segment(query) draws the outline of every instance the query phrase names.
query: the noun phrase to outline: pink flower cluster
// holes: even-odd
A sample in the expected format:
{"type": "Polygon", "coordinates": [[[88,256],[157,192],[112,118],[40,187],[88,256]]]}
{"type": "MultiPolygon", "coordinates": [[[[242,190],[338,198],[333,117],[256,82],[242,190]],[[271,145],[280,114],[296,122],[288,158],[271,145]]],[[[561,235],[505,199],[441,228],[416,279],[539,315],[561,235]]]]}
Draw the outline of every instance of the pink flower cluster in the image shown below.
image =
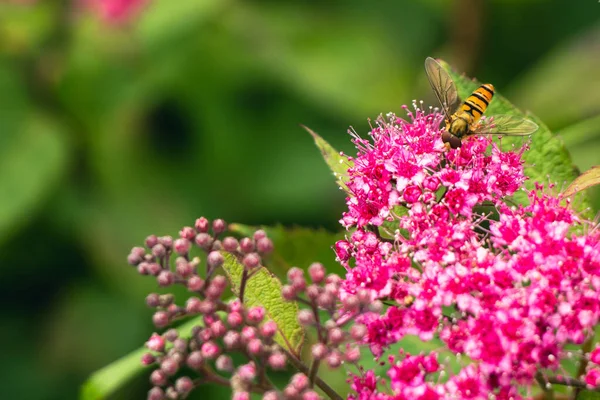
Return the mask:
{"type": "MultiPolygon", "coordinates": [[[[505,199],[521,188],[524,181],[522,154],[526,146],[516,151],[503,152],[489,137],[474,137],[463,140],[463,146],[454,150],[444,148],[439,127],[444,116],[415,109],[407,122],[392,114],[380,119],[370,134],[371,140],[353,137],[359,151],[346,183],[350,193],[341,223],[348,229],[354,229],[347,239],[336,243],[335,249],[339,260],[348,270],[341,292],[342,299],[366,288],[372,298],[396,302],[382,315],[372,313],[361,320],[369,329],[365,341],[376,356],[381,356],[388,347],[409,335],[417,335],[423,341],[435,340],[448,353],[469,357],[458,373],[450,373],[451,368],[436,361],[436,352],[426,356],[404,356],[401,361],[389,360],[387,377],[377,377],[371,370],[353,378],[354,398],[436,399],[449,398],[518,398],[531,395],[527,390],[519,392],[517,388],[526,388],[561,369],[561,362],[571,354],[564,347],[569,344],[580,345],[592,335],[600,317],[600,234],[555,197],[543,193],[541,186],[530,192],[528,206],[508,206],[505,199]],[[381,383],[382,378],[389,380],[389,387],[381,383]]],[[[585,380],[591,386],[600,384],[600,370],[591,368],[585,380]]]]}
{"type": "Polygon", "coordinates": [[[148,2],[148,0],[80,0],[85,8],[89,9],[95,13],[101,20],[109,24],[117,25],[126,23],[136,17],[148,2]]]}

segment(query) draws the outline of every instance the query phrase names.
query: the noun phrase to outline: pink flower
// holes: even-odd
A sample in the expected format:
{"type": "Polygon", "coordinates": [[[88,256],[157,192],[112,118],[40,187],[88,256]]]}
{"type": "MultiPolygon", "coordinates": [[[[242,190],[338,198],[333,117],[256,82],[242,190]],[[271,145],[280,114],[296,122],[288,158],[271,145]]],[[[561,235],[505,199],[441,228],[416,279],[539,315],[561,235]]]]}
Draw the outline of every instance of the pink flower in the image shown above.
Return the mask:
{"type": "Polygon", "coordinates": [[[116,25],[126,23],[132,20],[139,14],[146,4],[148,0],[80,0],[86,8],[90,9],[97,14],[100,19],[107,23],[116,25]]]}
{"type": "MultiPolygon", "coordinates": [[[[529,193],[529,206],[506,206],[504,199],[522,187],[525,178],[521,156],[526,146],[517,151],[503,152],[490,138],[476,137],[465,139],[460,149],[446,150],[441,142],[440,113],[427,114],[417,108],[406,121],[391,114],[381,119],[370,133],[371,141],[352,135],[359,151],[349,172],[347,210],[341,222],[347,228],[357,228],[349,238],[336,244],[338,259],[348,270],[340,295],[343,299],[366,289],[371,299],[395,300],[397,304],[388,308],[384,315],[368,314],[358,320],[367,327],[366,342],[376,356],[381,356],[390,345],[409,335],[416,335],[426,342],[438,336],[450,352],[465,354],[473,362],[442,382],[430,378],[428,370],[418,357],[406,355],[401,361],[391,364],[388,373],[393,393],[403,398],[508,398],[519,398],[517,387],[535,385],[535,373],[541,370],[556,371],[567,354],[566,344],[582,344],[600,320],[600,234],[556,198],[544,192],[540,185],[529,193]],[[482,215],[475,207],[484,204],[496,210],[498,216],[482,215]],[[449,316],[442,316],[442,309],[451,310],[449,316]]],[[[377,385],[366,385],[370,380],[364,378],[352,380],[357,399],[378,396],[377,385]]],[[[589,357],[600,362],[600,357],[594,351],[589,357]]]]}

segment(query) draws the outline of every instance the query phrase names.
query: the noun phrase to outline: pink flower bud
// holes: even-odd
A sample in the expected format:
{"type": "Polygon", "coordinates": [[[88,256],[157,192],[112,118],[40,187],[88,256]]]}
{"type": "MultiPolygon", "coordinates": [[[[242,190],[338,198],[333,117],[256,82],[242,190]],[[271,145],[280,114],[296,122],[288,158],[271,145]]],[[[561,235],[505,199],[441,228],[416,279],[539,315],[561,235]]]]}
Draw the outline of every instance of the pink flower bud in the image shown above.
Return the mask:
{"type": "Polygon", "coordinates": [[[173,358],[169,357],[164,359],[161,363],[160,368],[161,371],[168,376],[172,376],[173,375],[178,371],[179,367],[178,363],[173,359],[173,358]]]}
{"type": "Polygon", "coordinates": [[[312,346],[312,352],[311,350],[312,355],[315,359],[320,360],[327,356],[329,350],[328,350],[327,346],[322,343],[317,343],[312,346]]]}
{"type": "Polygon", "coordinates": [[[259,253],[265,255],[270,253],[273,251],[274,247],[273,243],[271,239],[265,237],[265,238],[258,239],[256,243],[256,248],[259,253]]]}
{"type": "Polygon", "coordinates": [[[350,334],[353,339],[357,341],[362,341],[367,333],[367,329],[365,325],[359,324],[354,324],[350,329],[350,334]]]}
{"type": "Polygon", "coordinates": [[[312,282],[316,283],[320,283],[324,280],[325,276],[325,269],[322,264],[318,263],[312,263],[308,271],[312,282]]]}
{"type": "Polygon", "coordinates": [[[190,241],[186,239],[182,238],[180,238],[175,240],[174,245],[175,252],[180,255],[185,255],[189,252],[191,245],[190,241]]]}
{"type": "Polygon", "coordinates": [[[599,386],[600,386],[600,369],[594,368],[589,370],[586,374],[584,379],[589,388],[595,388],[599,386]]]}
{"type": "Polygon", "coordinates": [[[360,360],[361,355],[360,353],[360,349],[357,347],[351,347],[346,350],[346,351],[344,355],[345,360],[350,363],[354,363],[360,360]]]}
{"type": "Polygon", "coordinates": [[[253,356],[257,356],[261,354],[263,349],[263,345],[260,339],[256,338],[251,340],[250,340],[247,345],[247,350],[249,354],[253,356]]]}
{"type": "Polygon", "coordinates": [[[195,351],[191,353],[190,353],[187,358],[186,363],[189,367],[195,370],[199,369],[202,365],[204,360],[200,351],[195,351]]]}
{"type": "Polygon", "coordinates": [[[259,266],[261,262],[260,256],[256,253],[250,253],[246,255],[245,255],[243,259],[242,263],[246,269],[250,270],[255,268],[259,266]]]}
{"type": "Polygon", "coordinates": [[[210,268],[212,269],[220,267],[224,262],[224,258],[222,254],[218,251],[211,251],[207,257],[207,262],[210,268]]]}
{"type": "Polygon", "coordinates": [[[195,228],[197,232],[204,233],[208,232],[209,226],[209,221],[204,217],[200,217],[202,218],[198,218],[195,222],[195,228]]]}
{"type": "Polygon", "coordinates": [[[250,362],[250,363],[242,365],[237,369],[237,374],[242,380],[246,382],[250,382],[255,379],[256,375],[256,367],[254,363],[255,362],[250,362]]]}
{"type": "Polygon", "coordinates": [[[164,257],[166,254],[166,250],[165,246],[159,243],[152,248],[152,253],[155,257],[160,258],[164,257]]]}
{"type": "Polygon", "coordinates": [[[337,242],[336,241],[334,248],[337,257],[341,262],[345,262],[349,260],[351,256],[350,249],[351,251],[351,246],[349,242],[345,240],[341,240],[337,242]]]}
{"type": "Polygon", "coordinates": [[[293,375],[289,383],[293,386],[300,392],[304,391],[308,386],[309,384],[309,380],[307,376],[305,374],[301,373],[295,373],[297,374],[293,375]]]}
{"type": "Polygon", "coordinates": [[[302,395],[302,400],[320,400],[321,398],[318,394],[318,393],[312,390],[311,390],[304,392],[302,395]]]}
{"type": "Polygon", "coordinates": [[[152,364],[156,361],[156,359],[153,355],[149,353],[146,353],[142,356],[141,361],[142,365],[147,366],[151,365],[152,364]]]}
{"type": "Polygon", "coordinates": [[[152,293],[148,295],[145,300],[148,307],[154,308],[159,306],[159,295],[156,293],[152,293]]]}
{"type": "Polygon", "coordinates": [[[150,338],[146,343],[146,347],[151,350],[157,352],[161,352],[164,350],[165,346],[165,340],[162,336],[157,334],[158,333],[153,333],[150,338]]]}
{"type": "Polygon", "coordinates": [[[232,397],[232,400],[250,400],[251,398],[250,393],[248,392],[243,391],[239,392],[235,392],[232,397]]]}
{"type": "Polygon", "coordinates": [[[195,243],[201,248],[206,250],[209,249],[212,244],[213,239],[212,238],[209,234],[205,233],[198,233],[195,238],[195,243]]]}
{"type": "Polygon", "coordinates": [[[287,360],[285,354],[278,352],[274,352],[269,356],[268,361],[269,366],[274,370],[281,370],[285,368],[287,360]]]}
{"type": "Polygon", "coordinates": [[[156,327],[161,328],[167,326],[169,323],[169,315],[167,312],[163,311],[159,311],[153,314],[153,322],[156,327]]]}
{"type": "Polygon", "coordinates": [[[227,322],[230,327],[235,328],[239,326],[244,322],[243,317],[241,313],[237,312],[233,312],[227,315],[227,322]]]}
{"type": "Polygon", "coordinates": [[[249,323],[256,324],[260,323],[264,319],[265,313],[265,311],[263,307],[258,306],[250,308],[247,312],[247,318],[249,323]]]}
{"type": "Polygon", "coordinates": [[[242,341],[243,343],[247,343],[251,340],[255,338],[256,338],[257,333],[256,328],[250,326],[246,326],[242,328],[241,335],[242,341]]]}
{"type": "Polygon", "coordinates": [[[204,286],[204,280],[198,276],[191,276],[188,280],[187,286],[189,290],[193,292],[197,292],[201,291],[204,286]]]}
{"type": "Polygon", "coordinates": [[[287,277],[290,282],[294,281],[296,279],[302,279],[304,278],[302,269],[301,269],[297,267],[293,267],[288,270],[287,277]]]}
{"type": "Polygon", "coordinates": [[[238,332],[232,331],[228,331],[225,335],[223,339],[224,344],[227,349],[230,350],[238,348],[241,344],[241,336],[238,332]]]}
{"type": "Polygon", "coordinates": [[[341,343],[344,339],[344,335],[343,331],[339,328],[334,328],[329,330],[328,335],[329,340],[333,345],[337,345],[341,343]]]}
{"type": "Polygon", "coordinates": [[[224,336],[227,331],[227,329],[225,325],[221,320],[218,320],[211,324],[209,329],[210,329],[212,333],[214,338],[218,338],[224,336]]]}
{"type": "Polygon", "coordinates": [[[162,270],[162,267],[157,263],[154,262],[146,264],[147,273],[153,276],[157,276],[162,270]]]}
{"type": "Polygon", "coordinates": [[[253,235],[253,239],[256,241],[258,241],[262,239],[267,237],[267,235],[265,231],[261,229],[256,231],[255,231],[253,235]]]}
{"type": "Polygon", "coordinates": [[[314,301],[315,300],[316,300],[321,292],[321,289],[315,284],[311,284],[313,285],[308,286],[306,290],[306,294],[308,298],[314,301]]]}
{"type": "Polygon", "coordinates": [[[175,384],[175,388],[179,394],[186,394],[190,392],[193,389],[194,385],[192,381],[189,377],[185,376],[178,379],[175,384]]]}
{"type": "Polygon", "coordinates": [[[148,393],[147,400],[163,400],[165,395],[163,391],[160,387],[153,387],[148,393]]]}
{"type": "Polygon", "coordinates": [[[162,386],[166,385],[167,381],[167,376],[162,370],[158,369],[156,369],[151,373],[150,377],[150,381],[153,385],[158,386],[162,386]]]}
{"type": "Polygon", "coordinates": [[[220,219],[215,219],[217,220],[214,220],[212,225],[213,231],[215,235],[218,235],[222,233],[227,229],[227,225],[224,220],[220,219]]]}
{"type": "Polygon", "coordinates": [[[600,346],[598,346],[590,353],[589,358],[590,356],[590,361],[598,365],[600,365],[600,346]]]}
{"type": "Polygon", "coordinates": [[[254,251],[254,245],[253,241],[249,238],[246,237],[241,239],[239,243],[240,245],[240,249],[242,253],[250,253],[254,251]]]}
{"type": "Polygon", "coordinates": [[[146,247],[151,249],[152,248],[156,245],[158,244],[158,239],[156,235],[149,235],[145,240],[145,245],[146,247]]]}
{"type": "Polygon", "coordinates": [[[314,315],[312,311],[307,309],[303,309],[298,312],[298,320],[300,324],[306,326],[311,325],[315,323],[315,319],[314,315]]]}
{"type": "Polygon", "coordinates": [[[290,301],[295,300],[297,294],[294,288],[290,285],[284,285],[282,288],[282,295],[284,299],[290,301]]]}
{"type": "Polygon", "coordinates": [[[237,251],[239,244],[237,239],[233,237],[230,236],[223,239],[222,244],[224,250],[229,252],[233,252],[237,251]]]}
{"type": "Polygon", "coordinates": [[[157,280],[158,284],[162,287],[166,287],[172,285],[174,281],[174,276],[172,272],[167,270],[164,270],[159,273],[157,280]]]}
{"type": "Polygon", "coordinates": [[[188,314],[196,314],[200,313],[201,300],[199,298],[195,297],[190,297],[186,302],[186,304],[185,309],[188,314]]]}
{"type": "Polygon", "coordinates": [[[354,295],[351,295],[347,297],[342,301],[345,311],[346,310],[350,312],[354,312],[358,311],[360,303],[358,297],[354,295]]]}
{"type": "Polygon", "coordinates": [[[233,362],[230,356],[224,355],[220,355],[217,359],[215,363],[217,370],[224,372],[232,372],[233,370],[233,362]]]}
{"type": "Polygon", "coordinates": [[[281,398],[277,391],[272,390],[267,392],[263,395],[262,400],[281,400],[281,398]]]}
{"type": "Polygon", "coordinates": [[[277,330],[277,324],[273,321],[266,321],[260,328],[261,335],[266,338],[270,338],[272,337],[276,334],[277,330]]]}
{"type": "Polygon", "coordinates": [[[340,366],[342,362],[342,358],[340,353],[336,350],[333,350],[327,357],[327,364],[332,368],[336,368],[340,366]]]}
{"type": "Polygon", "coordinates": [[[189,241],[194,240],[196,233],[192,227],[184,227],[180,230],[179,235],[180,237],[189,241]]]}
{"type": "Polygon", "coordinates": [[[204,343],[201,347],[201,353],[204,359],[214,359],[219,355],[220,351],[219,347],[213,342],[208,342],[204,343]]]}

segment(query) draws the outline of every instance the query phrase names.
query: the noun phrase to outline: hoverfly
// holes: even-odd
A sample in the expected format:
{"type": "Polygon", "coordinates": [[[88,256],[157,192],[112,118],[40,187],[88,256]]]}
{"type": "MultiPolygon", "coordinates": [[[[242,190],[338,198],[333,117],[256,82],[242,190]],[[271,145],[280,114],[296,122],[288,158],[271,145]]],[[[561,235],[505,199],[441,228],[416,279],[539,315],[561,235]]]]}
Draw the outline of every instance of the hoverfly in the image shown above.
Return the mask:
{"type": "Polygon", "coordinates": [[[433,90],[441,104],[445,117],[446,129],[442,135],[443,142],[448,144],[451,148],[455,149],[461,146],[461,139],[473,135],[485,135],[489,134],[513,136],[528,136],[538,129],[538,125],[529,120],[508,115],[494,115],[492,121],[478,122],[487,108],[494,94],[494,87],[490,84],[483,84],[477,89],[461,104],[455,83],[450,76],[434,58],[428,57],[425,61],[425,67],[428,78],[433,90]]]}

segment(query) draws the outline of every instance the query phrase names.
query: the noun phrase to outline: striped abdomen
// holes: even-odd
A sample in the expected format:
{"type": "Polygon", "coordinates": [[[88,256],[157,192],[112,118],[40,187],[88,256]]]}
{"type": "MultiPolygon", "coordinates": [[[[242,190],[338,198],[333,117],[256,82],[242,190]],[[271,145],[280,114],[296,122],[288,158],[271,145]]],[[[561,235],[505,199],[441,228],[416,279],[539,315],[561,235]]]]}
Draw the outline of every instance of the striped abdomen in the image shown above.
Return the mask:
{"type": "Polygon", "coordinates": [[[470,95],[461,106],[457,114],[460,114],[464,112],[469,114],[473,117],[473,121],[468,121],[472,124],[478,121],[487,108],[494,94],[494,88],[492,84],[483,84],[470,95]]]}

